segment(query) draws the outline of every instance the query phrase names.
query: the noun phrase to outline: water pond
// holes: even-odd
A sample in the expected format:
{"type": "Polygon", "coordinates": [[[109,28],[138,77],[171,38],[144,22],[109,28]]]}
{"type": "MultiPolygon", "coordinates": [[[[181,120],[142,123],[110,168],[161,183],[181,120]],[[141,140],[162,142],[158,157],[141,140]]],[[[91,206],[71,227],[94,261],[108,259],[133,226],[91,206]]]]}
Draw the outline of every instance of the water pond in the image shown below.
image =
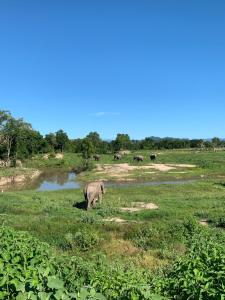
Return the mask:
{"type": "MultiPolygon", "coordinates": [[[[63,172],[60,170],[50,170],[44,172],[36,179],[32,181],[22,185],[14,184],[10,186],[2,188],[5,191],[32,190],[41,191],[52,191],[68,189],[77,189],[81,188],[81,184],[77,181],[75,172],[63,172]]],[[[164,184],[175,185],[186,184],[194,182],[194,180],[177,180],[175,181],[160,181],[138,182],[135,181],[131,182],[109,182],[105,183],[106,186],[111,187],[118,187],[141,186],[156,186],[164,184]]]]}

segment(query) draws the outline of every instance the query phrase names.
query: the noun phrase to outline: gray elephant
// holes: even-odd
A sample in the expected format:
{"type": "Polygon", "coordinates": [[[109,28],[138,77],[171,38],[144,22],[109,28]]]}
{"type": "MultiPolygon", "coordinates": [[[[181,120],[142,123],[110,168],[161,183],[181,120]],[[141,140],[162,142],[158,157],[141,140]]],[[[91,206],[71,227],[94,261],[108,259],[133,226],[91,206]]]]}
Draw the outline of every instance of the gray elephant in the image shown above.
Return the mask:
{"type": "Polygon", "coordinates": [[[87,184],[84,189],[84,197],[86,202],[86,206],[87,210],[92,207],[94,207],[97,201],[99,201],[101,204],[102,199],[102,195],[105,194],[105,190],[104,183],[101,181],[97,181],[99,182],[92,182],[87,184]]]}
{"type": "Polygon", "coordinates": [[[99,161],[101,157],[100,155],[96,154],[94,155],[93,156],[93,157],[95,161],[99,161]]]}
{"type": "Polygon", "coordinates": [[[157,156],[157,154],[151,154],[150,157],[151,161],[152,161],[156,160],[157,156]]]}
{"type": "Polygon", "coordinates": [[[122,155],[117,153],[117,154],[114,155],[114,160],[121,160],[122,156],[122,155]]]}
{"type": "Polygon", "coordinates": [[[134,160],[138,161],[137,162],[145,160],[144,159],[144,157],[140,155],[136,155],[138,156],[134,156],[133,159],[134,160]]]}

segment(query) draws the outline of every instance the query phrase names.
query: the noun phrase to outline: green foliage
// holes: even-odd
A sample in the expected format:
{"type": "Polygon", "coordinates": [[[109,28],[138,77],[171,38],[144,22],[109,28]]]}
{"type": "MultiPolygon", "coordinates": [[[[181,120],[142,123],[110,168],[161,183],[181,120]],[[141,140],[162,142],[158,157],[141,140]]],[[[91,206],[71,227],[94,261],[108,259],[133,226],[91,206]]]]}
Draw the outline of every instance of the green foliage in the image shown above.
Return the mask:
{"type": "Polygon", "coordinates": [[[163,282],[163,286],[162,290],[166,295],[171,296],[175,299],[215,299],[223,299],[225,296],[225,284],[224,286],[225,278],[225,249],[224,244],[218,243],[216,238],[212,237],[206,233],[202,232],[196,234],[191,238],[190,249],[187,255],[181,258],[173,265],[171,269],[166,275],[163,282]]]}
{"type": "Polygon", "coordinates": [[[61,261],[52,256],[48,246],[31,237],[25,233],[18,233],[6,227],[0,227],[0,245],[1,249],[0,256],[0,299],[35,299],[40,300],[45,299],[53,299],[57,300],[70,299],[78,299],[82,300],[89,299],[106,299],[98,293],[92,288],[84,288],[80,280],[70,281],[74,278],[69,278],[69,277],[75,264],[66,260],[61,261]]]}
{"type": "Polygon", "coordinates": [[[57,148],[61,150],[62,153],[64,149],[66,144],[69,140],[69,139],[66,133],[62,130],[58,130],[56,133],[56,138],[57,148]]]}
{"type": "Polygon", "coordinates": [[[91,171],[94,167],[93,161],[92,161],[89,159],[84,159],[84,158],[80,160],[79,163],[77,163],[74,169],[74,171],[78,174],[85,171],[91,171]]]}
{"type": "Polygon", "coordinates": [[[130,149],[131,145],[131,141],[129,135],[127,134],[117,134],[117,136],[115,140],[114,142],[113,140],[112,146],[113,144],[113,149],[114,151],[118,151],[122,149],[130,149]]]}
{"type": "Polygon", "coordinates": [[[95,151],[94,146],[91,140],[87,138],[85,138],[82,143],[81,146],[81,153],[84,160],[87,160],[91,158],[95,151]]]}
{"type": "Polygon", "coordinates": [[[93,149],[93,151],[96,153],[100,151],[102,141],[101,140],[100,135],[96,132],[90,132],[86,137],[85,139],[89,141],[90,141],[93,146],[94,151],[93,149]]]}
{"type": "Polygon", "coordinates": [[[100,240],[97,234],[97,233],[94,232],[86,229],[83,229],[78,231],[74,234],[68,233],[65,237],[70,247],[73,248],[77,247],[78,248],[81,250],[85,251],[89,250],[95,246],[98,245],[100,240]]]}
{"type": "Polygon", "coordinates": [[[132,237],[131,237],[135,244],[137,246],[145,250],[151,249],[153,247],[160,246],[155,244],[161,243],[161,239],[159,238],[159,234],[158,230],[150,225],[142,225],[144,226],[140,226],[136,231],[137,232],[132,232],[132,237]]]}

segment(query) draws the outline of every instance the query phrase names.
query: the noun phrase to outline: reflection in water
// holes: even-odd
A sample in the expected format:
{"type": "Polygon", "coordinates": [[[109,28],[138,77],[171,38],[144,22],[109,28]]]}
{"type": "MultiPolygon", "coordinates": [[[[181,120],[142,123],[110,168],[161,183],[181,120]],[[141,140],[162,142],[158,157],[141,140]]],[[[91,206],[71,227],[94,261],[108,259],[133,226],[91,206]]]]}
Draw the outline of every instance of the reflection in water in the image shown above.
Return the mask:
{"type": "Polygon", "coordinates": [[[58,172],[60,173],[49,174],[49,176],[45,176],[47,175],[45,174],[44,178],[42,177],[40,184],[38,188],[35,189],[38,191],[56,190],[65,189],[76,189],[80,187],[79,183],[76,182],[76,177],[75,173],[69,172],[71,173],[65,172],[58,172]]]}
{"type": "Polygon", "coordinates": [[[49,191],[67,189],[76,189],[80,188],[80,184],[76,181],[76,174],[72,172],[64,172],[57,170],[49,170],[51,171],[46,171],[41,174],[37,179],[21,184],[11,184],[10,186],[4,187],[4,191],[11,191],[28,190],[45,191],[49,191]]]}

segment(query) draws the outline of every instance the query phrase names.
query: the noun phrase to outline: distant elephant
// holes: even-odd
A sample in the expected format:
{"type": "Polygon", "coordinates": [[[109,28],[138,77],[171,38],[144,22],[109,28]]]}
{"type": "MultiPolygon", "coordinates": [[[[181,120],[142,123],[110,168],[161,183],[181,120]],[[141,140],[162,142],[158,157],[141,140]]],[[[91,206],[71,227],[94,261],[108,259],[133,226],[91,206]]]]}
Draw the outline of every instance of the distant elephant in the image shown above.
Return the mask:
{"type": "Polygon", "coordinates": [[[21,160],[16,160],[15,165],[16,167],[21,168],[23,167],[21,160]]]}
{"type": "Polygon", "coordinates": [[[84,197],[86,202],[86,206],[87,210],[92,207],[94,207],[97,201],[99,200],[100,204],[102,200],[102,195],[106,193],[105,192],[104,183],[100,181],[98,182],[92,182],[86,185],[84,189],[84,197]]]}
{"type": "Polygon", "coordinates": [[[93,156],[93,157],[95,161],[99,161],[101,157],[100,155],[96,154],[94,155],[93,156]]]}
{"type": "Polygon", "coordinates": [[[120,160],[122,157],[122,155],[120,154],[115,154],[114,156],[114,160],[120,160]]]}
{"type": "Polygon", "coordinates": [[[152,161],[156,160],[157,156],[156,154],[151,154],[150,157],[151,161],[152,161]]]}
{"type": "Polygon", "coordinates": [[[144,157],[140,155],[136,155],[138,156],[134,156],[133,159],[134,160],[139,161],[137,162],[142,161],[144,160],[144,157]]]}

